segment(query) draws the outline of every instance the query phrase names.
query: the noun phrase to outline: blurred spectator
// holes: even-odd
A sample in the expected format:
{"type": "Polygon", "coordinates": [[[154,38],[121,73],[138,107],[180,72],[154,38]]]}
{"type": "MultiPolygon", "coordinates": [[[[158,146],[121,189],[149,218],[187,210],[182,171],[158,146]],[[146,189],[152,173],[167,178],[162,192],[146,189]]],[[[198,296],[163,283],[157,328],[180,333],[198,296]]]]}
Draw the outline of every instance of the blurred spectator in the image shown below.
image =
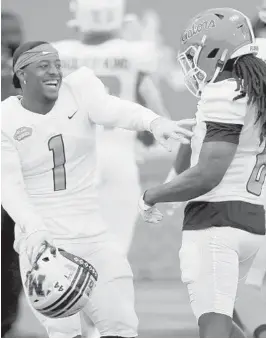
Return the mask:
{"type": "Polygon", "coordinates": [[[142,40],[149,40],[154,42],[157,46],[159,57],[158,77],[166,82],[170,88],[171,88],[175,91],[184,91],[185,87],[183,79],[183,73],[176,59],[177,51],[165,44],[164,38],[162,32],[161,25],[161,19],[159,15],[156,11],[150,9],[144,13],[142,21],[143,30],[142,35],[142,40]]]}
{"type": "Polygon", "coordinates": [[[1,100],[5,99],[9,96],[17,93],[12,84],[12,57],[17,47],[21,44],[23,35],[22,30],[21,24],[19,18],[14,14],[6,11],[2,11],[1,14],[1,79],[2,83],[1,90],[1,100]]]}
{"type": "Polygon", "coordinates": [[[1,44],[9,49],[10,55],[12,56],[17,48],[18,48],[22,41],[23,32],[22,31],[22,26],[19,17],[15,14],[10,12],[2,11],[1,14],[1,44]]]}
{"type": "Polygon", "coordinates": [[[149,41],[157,46],[157,50],[159,57],[158,69],[156,73],[155,81],[163,80],[175,91],[183,91],[185,88],[183,78],[183,74],[181,69],[176,60],[176,52],[170,47],[165,44],[163,35],[161,31],[161,20],[159,14],[155,11],[149,8],[140,19],[136,14],[130,14],[126,15],[124,22],[124,26],[122,32],[122,38],[127,40],[132,41],[142,40],[149,41]]]}
{"type": "Polygon", "coordinates": [[[264,0],[261,5],[258,9],[258,15],[254,21],[253,23],[253,27],[254,33],[256,38],[266,38],[266,0],[264,0]]]}
{"type": "Polygon", "coordinates": [[[125,15],[125,16],[122,29],[121,30],[121,38],[122,38],[128,41],[137,41],[142,40],[142,25],[139,19],[136,14],[131,14],[133,13],[125,15]]]}
{"type": "MultiPolygon", "coordinates": [[[[253,27],[254,33],[256,38],[266,38],[266,22],[263,21],[259,18],[257,18],[253,25],[253,27]]],[[[266,8],[265,11],[266,13],[266,8]]],[[[266,20],[266,17],[265,18],[266,20]]]]}
{"type": "MultiPolygon", "coordinates": [[[[1,291],[2,300],[1,303],[1,332],[2,338],[10,330],[12,325],[16,319],[19,295],[21,290],[21,280],[19,271],[18,254],[13,250],[14,234],[14,222],[4,210],[1,206],[1,291]]],[[[12,95],[16,95],[17,93],[12,83],[12,57],[16,48],[22,43],[22,28],[19,18],[13,13],[1,11],[1,84],[1,101],[12,95]]]]}

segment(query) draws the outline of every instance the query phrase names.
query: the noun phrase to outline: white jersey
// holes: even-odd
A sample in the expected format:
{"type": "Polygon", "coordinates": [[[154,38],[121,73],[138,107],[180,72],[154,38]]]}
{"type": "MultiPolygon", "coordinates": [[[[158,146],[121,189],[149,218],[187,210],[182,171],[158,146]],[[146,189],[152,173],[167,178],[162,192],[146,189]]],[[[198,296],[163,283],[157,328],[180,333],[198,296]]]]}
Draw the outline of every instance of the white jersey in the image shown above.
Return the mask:
{"type": "Polygon", "coordinates": [[[60,238],[68,238],[87,237],[103,230],[97,230],[90,217],[99,211],[95,180],[96,154],[95,135],[95,123],[111,127],[116,126],[133,130],[147,130],[152,120],[158,116],[149,110],[139,105],[108,95],[101,81],[88,68],[84,67],[69,75],[63,80],[59,93],[59,97],[51,111],[45,115],[34,113],[23,108],[19,97],[10,97],[1,103],[2,112],[2,202],[4,207],[16,223],[17,236],[22,232],[28,233],[38,229],[44,229],[48,227],[45,220],[49,218],[84,216],[86,220],[85,224],[74,223],[70,229],[63,229],[56,225],[50,231],[56,235],[60,234],[60,238]]]}
{"type": "Polygon", "coordinates": [[[259,48],[259,53],[258,51],[257,57],[261,58],[262,59],[266,62],[266,38],[257,38],[256,40],[256,44],[257,44],[259,48]]]}
{"type": "MultiPolygon", "coordinates": [[[[97,169],[99,186],[99,190],[101,214],[108,224],[113,234],[116,234],[122,248],[127,252],[132,239],[133,230],[137,216],[137,202],[141,192],[138,167],[137,163],[136,132],[119,129],[103,129],[100,125],[97,129],[97,153],[98,165],[97,169]]],[[[85,65],[92,69],[105,85],[110,94],[132,101],[139,101],[139,89],[143,75],[153,72],[157,69],[155,48],[153,43],[143,42],[131,42],[120,39],[110,39],[103,43],[91,45],[73,40],[60,41],[53,44],[59,53],[64,74],[68,74],[80,67],[85,65]]]]}
{"type": "MultiPolygon", "coordinates": [[[[53,46],[58,50],[62,65],[63,72],[66,75],[85,65],[94,71],[97,76],[102,80],[110,94],[135,102],[138,101],[138,87],[143,73],[147,74],[155,71],[157,67],[155,48],[153,44],[148,42],[130,42],[120,39],[112,39],[103,43],[94,45],[88,45],[76,40],[66,40],[53,43],[53,46]]],[[[104,158],[100,163],[109,170],[112,165],[116,168],[121,167],[122,158],[125,168],[125,174],[127,169],[136,167],[135,146],[136,133],[116,129],[107,131],[103,134],[99,130],[99,154],[104,157],[107,153],[112,152],[115,156],[113,164],[108,163],[104,166],[104,158]]]]}
{"type": "Polygon", "coordinates": [[[202,93],[201,98],[198,104],[198,110],[196,114],[196,119],[197,123],[194,130],[194,135],[191,142],[192,148],[192,152],[191,165],[193,166],[197,164],[202,145],[206,132],[206,121],[222,123],[238,124],[243,126],[241,132],[238,146],[233,160],[219,185],[207,193],[191,201],[205,201],[209,202],[228,201],[242,201],[253,204],[262,205],[265,203],[265,197],[263,193],[263,186],[265,185],[266,169],[266,145],[265,141],[260,141],[261,126],[260,122],[255,124],[257,114],[256,113],[254,107],[247,106],[247,99],[243,98],[233,101],[233,100],[239,93],[235,92],[237,82],[233,79],[223,81],[206,85],[202,93]]]}

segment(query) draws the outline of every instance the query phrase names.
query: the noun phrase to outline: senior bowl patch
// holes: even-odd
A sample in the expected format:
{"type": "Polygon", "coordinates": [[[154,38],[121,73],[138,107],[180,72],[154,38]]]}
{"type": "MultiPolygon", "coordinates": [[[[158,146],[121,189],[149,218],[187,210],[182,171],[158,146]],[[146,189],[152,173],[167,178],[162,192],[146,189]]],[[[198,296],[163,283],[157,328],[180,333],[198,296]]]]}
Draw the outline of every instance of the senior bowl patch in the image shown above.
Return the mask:
{"type": "Polygon", "coordinates": [[[26,138],[32,135],[32,131],[33,131],[31,127],[19,127],[21,128],[17,129],[14,135],[14,139],[18,141],[21,141],[26,138]]]}

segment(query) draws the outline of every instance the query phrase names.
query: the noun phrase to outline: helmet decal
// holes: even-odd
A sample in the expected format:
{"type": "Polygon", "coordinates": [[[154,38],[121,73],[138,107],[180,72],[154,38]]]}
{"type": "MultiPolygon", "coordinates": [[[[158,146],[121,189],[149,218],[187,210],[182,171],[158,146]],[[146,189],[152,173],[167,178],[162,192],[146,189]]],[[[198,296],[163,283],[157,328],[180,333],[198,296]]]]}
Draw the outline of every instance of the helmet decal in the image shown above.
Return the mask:
{"type": "Polygon", "coordinates": [[[97,270],[89,263],[85,260],[71,253],[67,252],[62,249],[56,249],[47,243],[39,252],[32,268],[27,274],[25,284],[28,297],[34,309],[44,315],[51,318],[58,318],[67,317],[80,311],[87,303],[98,278],[97,270]]]}
{"type": "Polygon", "coordinates": [[[204,29],[204,30],[208,30],[215,27],[215,21],[213,20],[208,20],[210,21],[205,21],[201,23],[197,24],[193,24],[192,27],[185,31],[181,39],[182,43],[185,43],[191,38],[199,33],[204,29]]]}

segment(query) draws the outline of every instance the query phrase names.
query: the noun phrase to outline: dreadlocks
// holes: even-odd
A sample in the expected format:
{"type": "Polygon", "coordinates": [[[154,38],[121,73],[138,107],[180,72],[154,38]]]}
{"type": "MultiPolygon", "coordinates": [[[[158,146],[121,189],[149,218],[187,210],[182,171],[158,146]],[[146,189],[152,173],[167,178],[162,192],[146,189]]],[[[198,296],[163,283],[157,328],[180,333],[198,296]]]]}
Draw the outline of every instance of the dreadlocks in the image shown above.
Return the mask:
{"type": "Polygon", "coordinates": [[[234,98],[236,100],[247,95],[248,99],[248,104],[255,104],[257,108],[257,117],[255,124],[260,120],[262,124],[261,141],[266,137],[266,63],[252,54],[248,54],[240,57],[234,62],[232,74],[235,79],[237,83],[237,90],[241,90],[241,95],[234,98]]]}

